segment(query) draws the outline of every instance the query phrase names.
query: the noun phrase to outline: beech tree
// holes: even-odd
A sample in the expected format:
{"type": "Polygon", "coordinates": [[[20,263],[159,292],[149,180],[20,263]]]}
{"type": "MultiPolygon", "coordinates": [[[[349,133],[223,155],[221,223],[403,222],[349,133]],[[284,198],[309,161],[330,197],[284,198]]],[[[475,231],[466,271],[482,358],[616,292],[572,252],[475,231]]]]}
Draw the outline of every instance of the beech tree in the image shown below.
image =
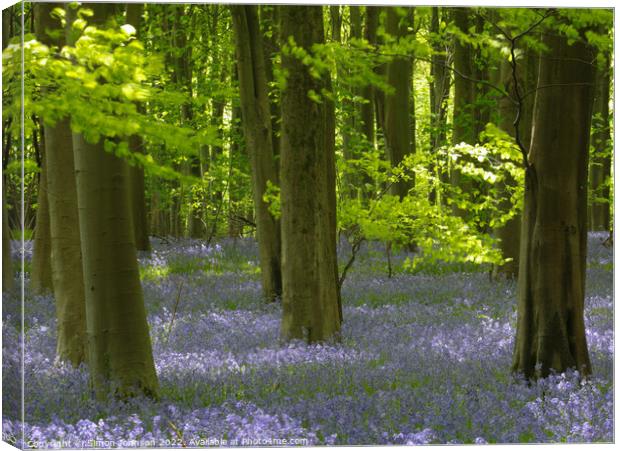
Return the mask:
{"type": "Polygon", "coordinates": [[[280,256],[281,250],[279,223],[269,210],[269,204],[263,199],[269,184],[277,185],[277,181],[270,110],[264,52],[256,6],[232,6],[231,9],[236,40],[237,65],[245,141],[252,165],[252,184],[259,248],[263,294],[266,299],[272,300],[281,295],[282,288],[280,256]]]}
{"type": "MultiPolygon", "coordinates": [[[[393,92],[385,95],[385,124],[384,128],[386,149],[392,167],[398,166],[406,156],[415,151],[415,141],[412,131],[410,113],[412,109],[411,100],[411,87],[412,65],[411,59],[405,56],[394,57],[387,65],[387,83],[393,88],[393,92]]],[[[408,33],[407,27],[412,23],[413,9],[405,9],[387,8],[386,27],[386,32],[396,40],[404,38],[408,33]]],[[[392,194],[397,195],[401,198],[406,195],[413,184],[413,180],[405,180],[401,178],[391,186],[392,194]]]]}
{"type": "Polygon", "coordinates": [[[324,43],[323,11],[321,6],[284,6],[281,10],[281,35],[288,48],[282,53],[282,67],[287,74],[286,85],[282,92],[281,185],[281,194],[283,313],[281,333],[284,339],[304,339],[313,342],[336,338],[340,330],[341,316],[339,288],[337,280],[336,239],[334,128],[334,107],[331,99],[324,93],[330,89],[329,73],[325,73],[319,78],[313,77],[300,59],[299,54],[312,54],[312,45],[324,43]],[[310,97],[309,92],[321,95],[320,99],[310,97]]]}
{"type": "MultiPolygon", "coordinates": [[[[72,138],[69,116],[53,119],[43,121],[46,149],[44,163],[46,178],[45,192],[48,206],[51,255],[51,268],[57,315],[57,358],[62,361],[67,361],[76,366],[86,360],[86,342],[85,297],[82,273],[82,261],[80,245],[80,229],[78,219],[77,199],[72,138]]],[[[61,48],[64,44],[64,38],[59,20],[52,18],[52,11],[59,6],[52,3],[37,3],[34,12],[37,21],[36,25],[37,37],[44,44],[61,48]]],[[[43,95],[54,87],[43,87],[43,95]]]]}
{"type": "MultiPolygon", "coordinates": [[[[105,397],[111,390],[121,397],[143,393],[152,396],[156,395],[158,385],[155,371],[134,241],[129,196],[129,171],[126,161],[105,150],[103,140],[88,142],[82,133],[73,133],[72,140],[76,172],[76,180],[85,294],[88,349],[88,364],[93,385],[98,397],[105,397]]],[[[94,13],[90,23],[102,26],[111,18],[114,4],[92,3],[91,7],[94,13]]]]}
{"type": "Polygon", "coordinates": [[[585,276],[587,235],[587,187],[589,135],[594,89],[593,49],[584,41],[582,34],[576,42],[569,43],[567,37],[554,30],[546,30],[542,38],[550,53],[541,55],[539,77],[535,103],[531,147],[527,156],[525,201],[523,215],[518,293],[518,317],[513,369],[528,378],[548,375],[552,370],[560,372],[572,367],[587,375],[592,371],[586,340],[584,320],[585,276]]]}

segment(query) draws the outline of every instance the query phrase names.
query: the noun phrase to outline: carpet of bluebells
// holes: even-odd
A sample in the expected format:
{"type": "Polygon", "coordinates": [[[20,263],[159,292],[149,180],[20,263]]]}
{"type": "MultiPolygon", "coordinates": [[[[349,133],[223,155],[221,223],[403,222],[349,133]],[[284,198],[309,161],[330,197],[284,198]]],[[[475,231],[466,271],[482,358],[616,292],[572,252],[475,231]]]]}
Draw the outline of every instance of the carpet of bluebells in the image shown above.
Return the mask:
{"type": "MultiPolygon", "coordinates": [[[[87,369],[55,364],[55,325],[53,296],[25,296],[25,423],[21,422],[21,352],[19,344],[20,304],[18,291],[3,295],[3,438],[24,447],[88,447],[266,445],[593,442],[613,442],[613,251],[602,244],[605,235],[590,234],[587,277],[586,326],[594,376],[585,383],[572,371],[529,384],[510,375],[516,316],[515,282],[491,280],[485,271],[434,265],[416,274],[397,272],[389,279],[381,246],[365,245],[343,286],[344,321],[342,342],[330,346],[279,342],[280,305],[261,302],[256,243],[251,239],[223,240],[209,246],[194,240],[153,240],[154,252],[140,256],[141,273],[160,388],[160,399],[96,402],[89,394],[87,369]]],[[[339,249],[341,262],[348,258],[349,248],[344,242],[339,249]]],[[[408,256],[402,253],[393,257],[394,266],[408,256]]],[[[31,243],[26,243],[26,262],[31,258],[31,243]]],[[[19,243],[14,243],[14,258],[19,258],[19,243]]]]}

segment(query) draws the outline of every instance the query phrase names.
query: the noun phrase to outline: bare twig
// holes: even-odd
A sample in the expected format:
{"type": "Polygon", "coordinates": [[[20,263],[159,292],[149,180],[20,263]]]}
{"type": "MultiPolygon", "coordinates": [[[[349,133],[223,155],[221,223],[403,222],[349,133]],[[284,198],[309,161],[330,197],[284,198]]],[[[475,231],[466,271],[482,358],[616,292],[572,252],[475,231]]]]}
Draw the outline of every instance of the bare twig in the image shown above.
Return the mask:
{"type": "Polygon", "coordinates": [[[356,258],[356,256],[362,244],[365,240],[365,238],[361,236],[358,236],[353,243],[351,247],[351,255],[343,270],[338,282],[339,290],[341,288],[346,278],[347,273],[352,266],[356,258]]]}
{"type": "Polygon", "coordinates": [[[239,222],[245,225],[254,228],[258,227],[256,223],[240,215],[236,214],[229,214],[229,219],[239,222]]]}
{"type": "Polygon", "coordinates": [[[171,320],[168,330],[168,333],[166,338],[165,343],[168,343],[173,325],[173,323],[175,319],[177,310],[180,300],[181,291],[183,286],[184,281],[182,279],[177,290],[177,295],[175,305],[173,310],[173,314],[171,320]]]}
{"type": "Polygon", "coordinates": [[[391,255],[392,243],[390,240],[386,245],[386,255],[388,267],[388,278],[392,278],[392,268],[391,255]]]}
{"type": "Polygon", "coordinates": [[[493,21],[486,17],[481,16],[487,21],[503,35],[510,44],[510,48],[511,60],[510,60],[513,84],[513,88],[515,97],[517,110],[513,124],[515,132],[515,141],[521,152],[524,167],[529,168],[529,162],[527,152],[521,140],[519,127],[521,119],[523,105],[523,101],[526,96],[522,95],[518,77],[518,68],[516,55],[517,41],[524,36],[530,33],[555,12],[553,8],[548,8],[544,14],[540,15],[539,19],[533,23],[525,30],[513,37],[508,31],[503,29],[493,21]]]}

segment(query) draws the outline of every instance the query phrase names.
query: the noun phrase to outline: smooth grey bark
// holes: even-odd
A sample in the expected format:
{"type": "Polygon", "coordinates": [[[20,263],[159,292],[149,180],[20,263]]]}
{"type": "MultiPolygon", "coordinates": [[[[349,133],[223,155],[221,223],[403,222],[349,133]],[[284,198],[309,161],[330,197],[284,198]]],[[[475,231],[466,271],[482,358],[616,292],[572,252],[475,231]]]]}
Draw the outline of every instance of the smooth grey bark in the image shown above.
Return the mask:
{"type": "Polygon", "coordinates": [[[551,52],[541,55],[539,78],[534,110],[534,124],[526,174],[526,185],[521,242],[518,294],[518,315],[513,370],[529,378],[544,377],[553,370],[559,372],[576,367],[584,376],[591,372],[584,325],[584,309],[587,230],[587,187],[589,135],[594,89],[593,50],[580,40],[569,46],[565,37],[547,32],[543,37],[543,42],[551,52]]]}
{"type": "Polygon", "coordinates": [[[263,200],[269,182],[277,185],[276,172],[276,164],[273,152],[271,115],[268,96],[268,89],[264,56],[257,10],[257,6],[231,6],[235,37],[238,73],[245,142],[250,157],[252,169],[252,187],[256,220],[263,289],[263,296],[270,301],[274,300],[282,294],[281,258],[281,243],[279,223],[270,212],[268,203],[263,200]]]}
{"type": "MultiPolygon", "coordinates": [[[[44,159],[46,174],[50,235],[51,265],[57,322],[57,340],[56,359],[77,366],[86,360],[86,341],[85,295],[84,291],[75,174],[70,118],[65,117],[53,123],[44,121],[45,150],[44,159]]],[[[38,40],[46,45],[60,48],[65,44],[60,22],[52,18],[51,13],[58,5],[51,3],[36,3],[34,11],[36,20],[35,29],[38,40]]],[[[42,96],[47,92],[43,89],[42,96]]]]}
{"type": "MultiPolygon", "coordinates": [[[[98,398],[103,399],[112,394],[119,397],[142,395],[156,396],[158,387],[140,279],[132,226],[129,192],[129,170],[125,161],[104,150],[103,141],[87,143],[82,135],[74,133],[72,138],[76,172],[76,181],[85,292],[88,347],[88,360],[91,382],[98,398]]],[[[89,23],[102,27],[108,20],[113,10],[111,4],[95,3],[91,5],[94,14],[89,23]]]]}
{"type": "Polygon", "coordinates": [[[47,167],[45,160],[46,147],[43,138],[40,144],[41,154],[41,164],[40,168],[36,220],[34,235],[33,254],[31,264],[31,280],[30,287],[33,293],[42,294],[53,290],[51,262],[51,248],[50,225],[47,188],[47,167]]]}
{"type": "MultiPolygon", "coordinates": [[[[319,104],[307,97],[310,90],[320,93],[331,86],[328,73],[319,79],[312,77],[304,64],[293,55],[282,55],[282,65],[288,75],[286,87],[282,93],[281,190],[283,312],[281,332],[283,339],[303,339],[313,342],[338,338],[342,318],[341,314],[337,276],[336,246],[334,124],[334,105],[330,99],[323,97],[319,104]]],[[[323,13],[321,6],[284,6],[281,10],[281,32],[284,43],[292,36],[297,45],[310,52],[313,44],[324,42],[323,13]]]]}

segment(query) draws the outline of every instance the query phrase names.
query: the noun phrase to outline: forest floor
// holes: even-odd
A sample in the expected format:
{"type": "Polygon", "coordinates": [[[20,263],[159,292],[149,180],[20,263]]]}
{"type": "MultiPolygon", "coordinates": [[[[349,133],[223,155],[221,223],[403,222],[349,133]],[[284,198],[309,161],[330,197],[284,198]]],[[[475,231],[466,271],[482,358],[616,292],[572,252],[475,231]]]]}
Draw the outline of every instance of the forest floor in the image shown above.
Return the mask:
{"type": "MultiPolygon", "coordinates": [[[[515,283],[491,281],[487,273],[435,265],[418,274],[398,272],[388,279],[382,248],[365,244],[343,287],[344,321],[342,343],[331,345],[282,344],[279,340],[280,305],[261,303],[256,244],[251,239],[224,240],[210,246],[196,240],[154,241],[154,252],[139,258],[160,390],[160,400],[98,403],[90,399],[87,371],[54,364],[55,344],[54,297],[26,295],[25,406],[25,425],[20,422],[21,351],[19,345],[20,304],[18,291],[3,296],[3,432],[5,440],[20,437],[23,426],[28,446],[95,447],[241,445],[483,443],[613,441],[613,250],[602,246],[603,234],[589,235],[586,312],[587,335],[594,376],[582,384],[574,373],[555,375],[531,385],[513,378],[510,372],[516,317],[515,283]]],[[[348,258],[348,246],[339,249],[341,262],[348,258]]],[[[393,258],[394,267],[407,256],[401,253],[393,258]]]]}

